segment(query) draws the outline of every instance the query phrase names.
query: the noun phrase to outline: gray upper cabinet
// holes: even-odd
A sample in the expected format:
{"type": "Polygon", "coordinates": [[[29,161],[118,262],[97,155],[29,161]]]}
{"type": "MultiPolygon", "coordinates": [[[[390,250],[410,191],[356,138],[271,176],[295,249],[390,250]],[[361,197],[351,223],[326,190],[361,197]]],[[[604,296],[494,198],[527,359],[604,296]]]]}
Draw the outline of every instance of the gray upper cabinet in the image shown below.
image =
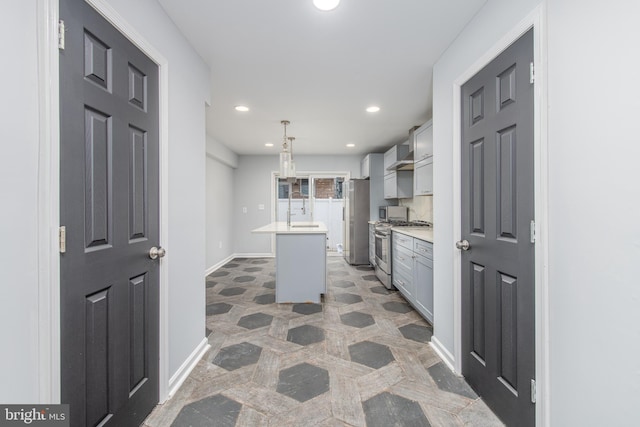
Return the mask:
{"type": "Polygon", "coordinates": [[[429,120],[415,131],[413,135],[414,153],[415,158],[413,179],[413,191],[414,195],[433,195],[433,135],[432,120],[429,120]]]}
{"type": "Polygon", "coordinates": [[[413,171],[394,171],[384,175],[384,198],[388,199],[409,198],[413,197],[413,171]]]}
{"type": "Polygon", "coordinates": [[[418,128],[413,134],[414,156],[414,161],[417,162],[421,161],[433,155],[433,135],[432,120],[430,120],[418,128]]]}
{"type": "Polygon", "coordinates": [[[361,178],[369,180],[370,192],[370,196],[369,200],[370,206],[370,220],[377,220],[379,211],[378,210],[379,206],[384,206],[388,204],[384,195],[384,180],[385,172],[383,168],[383,153],[369,153],[361,161],[361,178]]]}
{"type": "Polygon", "coordinates": [[[415,163],[414,168],[413,180],[414,188],[414,195],[433,195],[433,155],[419,162],[415,163]]]}
{"type": "Polygon", "coordinates": [[[413,197],[413,171],[401,170],[388,170],[396,163],[406,157],[409,152],[409,146],[405,144],[392,146],[384,155],[384,168],[385,172],[384,179],[384,199],[410,198],[413,197]]]}
{"type": "Polygon", "coordinates": [[[370,178],[371,174],[370,169],[371,164],[370,159],[370,155],[366,155],[361,161],[361,178],[366,179],[370,178]]]}

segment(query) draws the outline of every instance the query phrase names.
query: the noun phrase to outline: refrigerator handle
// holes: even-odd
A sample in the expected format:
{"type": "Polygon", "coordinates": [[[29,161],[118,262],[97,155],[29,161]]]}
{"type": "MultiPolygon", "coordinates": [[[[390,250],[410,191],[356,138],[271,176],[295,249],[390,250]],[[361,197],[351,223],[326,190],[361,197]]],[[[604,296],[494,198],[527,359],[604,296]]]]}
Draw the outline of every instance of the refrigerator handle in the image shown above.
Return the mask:
{"type": "Polygon", "coordinates": [[[342,221],[345,221],[345,208],[343,205],[342,212],[342,221]]]}

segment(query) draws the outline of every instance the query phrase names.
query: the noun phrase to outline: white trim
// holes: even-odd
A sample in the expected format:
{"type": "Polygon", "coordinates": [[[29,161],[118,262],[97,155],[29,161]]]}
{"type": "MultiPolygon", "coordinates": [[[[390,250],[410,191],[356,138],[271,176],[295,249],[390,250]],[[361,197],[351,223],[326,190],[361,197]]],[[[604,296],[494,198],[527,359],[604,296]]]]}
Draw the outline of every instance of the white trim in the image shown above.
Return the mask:
{"type": "Polygon", "coordinates": [[[214,272],[232,260],[237,256],[233,254],[205,270],[205,277],[214,272]]]}
{"type": "Polygon", "coordinates": [[[275,254],[271,253],[236,253],[235,255],[234,253],[234,258],[275,258],[275,254]]]}
{"type": "Polygon", "coordinates": [[[178,391],[180,387],[188,377],[197,364],[211,347],[208,342],[208,338],[203,338],[203,339],[178,369],[174,375],[169,379],[168,394],[165,400],[161,400],[161,403],[170,398],[178,391]]]}
{"type": "Polygon", "coordinates": [[[549,329],[550,325],[549,300],[549,238],[548,233],[549,215],[549,183],[548,179],[549,167],[548,114],[547,58],[548,52],[547,37],[546,4],[543,1],[533,17],[534,29],[535,96],[539,101],[534,104],[534,129],[538,131],[535,135],[534,146],[534,164],[535,210],[536,223],[535,270],[536,319],[535,323],[536,333],[536,379],[537,401],[536,414],[537,426],[547,426],[551,425],[550,416],[551,412],[550,373],[550,362],[549,329]]]}
{"type": "Polygon", "coordinates": [[[38,399],[41,404],[60,403],[61,396],[60,387],[60,280],[58,238],[59,214],[59,60],[57,41],[57,32],[59,16],[58,0],[37,1],[37,30],[39,109],[38,208],[38,333],[38,399]]]}
{"type": "MultiPolygon", "coordinates": [[[[515,26],[453,82],[453,200],[454,242],[461,239],[461,189],[460,184],[461,162],[461,117],[461,86],[527,31],[534,27],[534,59],[536,74],[534,104],[534,194],[536,229],[535,266],[535,306],[536,380],[537,385],[536,426],[548,426],[550,422],[549,348],[548,344],[549,328],[548,259],[548,167],[547,100],[547,44],[546,10],[543,2],[515,26]]],[[[456,372],[461,372],[461,253],[451,245],[453,256],[454,322],[454,366],[456,372]]],[[[439,341],[432,337],[432,341],[439,341]]]]}
{"type": "Polygon", "coordinates": [[[440,341],[434,335],[431,338],[430,344],[432,348],[436,353],[443,361],[450,370],[459,375],[460,370],[456,372],[454,368],[454,362],[455,362],[453,354],[444,347],[440,341]]]}

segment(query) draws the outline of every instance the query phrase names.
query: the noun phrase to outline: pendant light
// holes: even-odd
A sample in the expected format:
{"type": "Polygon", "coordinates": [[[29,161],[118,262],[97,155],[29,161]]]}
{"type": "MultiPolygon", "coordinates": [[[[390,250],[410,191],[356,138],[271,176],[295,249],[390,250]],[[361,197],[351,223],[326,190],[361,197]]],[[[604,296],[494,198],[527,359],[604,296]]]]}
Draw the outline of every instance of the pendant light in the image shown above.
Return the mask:
{"type": "Polygon", "coordinates": [[[288,120],[282,120],[281,123],[284,127],[283,146],[283,150],[280,154],[280,178],[288,178],[295,177],[295,165],[293,159],[292,145],[295,138],[291,137],[287,137],[286,128],[290,123],[288,120]]]}

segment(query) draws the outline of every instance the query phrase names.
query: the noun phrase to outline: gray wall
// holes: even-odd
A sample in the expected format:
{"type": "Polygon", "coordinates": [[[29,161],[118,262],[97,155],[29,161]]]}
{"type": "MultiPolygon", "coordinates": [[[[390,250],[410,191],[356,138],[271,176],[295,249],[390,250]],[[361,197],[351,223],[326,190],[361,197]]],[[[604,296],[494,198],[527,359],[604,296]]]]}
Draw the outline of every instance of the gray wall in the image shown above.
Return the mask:
{"type": "Polygon", "coordinates": [[[36,24],[36,0],[6,3],[2,6],[5,23],[0,27],[0,36],[4,40],[10,40],[3,52],[11,61],[0,68],[0,143],[3,151],[0,157],[0,185],[2,197],[2,208],[0,212],[0,234],[4,243],[0,248],[0,336],[2,347],[0,351],[0,403],[21,403],[38,401],[39,372],[38,363],[38,232],[46,232],[38,229],[38,134],[39,130],[38,107],[38,90],[36,24]]]}
{"type": "MultiPolygon", "coordinates": [[[[3,243],[0,254],[3,261],[0,270],[0,336],[4,342],[0,355],[0,403],[34,403],[40,400],[39,375],[51,375],[51,367],[40,370],[39,356],[48,350],[38,348],[40,339],[38,327],[39,316],[47,314],[38,307],[38,275],[46,276],[48,272],[43,263],[38,263],[38,236],[51,230],[39,229],[37,212],[50,207],[38,205],[39,198],[48,188],[38,188],[38,176],[42,171],[38,165],[40,127],[38,109],[38,85],[36,36],[38,32],[36,0],[4,3],[1,8],[7,21],[0,30],[3,40],[13,40],[5,47],[5,54],[11,58],[11,66],[0,67],[0,109],[0,137],[3,153],[0,157],[0,183],[4,202],[0,224],[3,243]]],[[[169,377],[177,370],[204,338],[205,307],[203,277],[205,266],[205,103],[210,93],[209,70],[155,0],[109,0],[109,4],[117,11],[158,51],[169,61],[169,194],[169,233],[166,262],[169,273],[169,377]]]]}
{"type": "Polygon", "coordinates": [[[552,425],[638,425],[637,407],[640,399],[640,282],[638,275],[640,260],[640,179],[638,173],[640,154],[640,139],[637,125],[640,112],[639,70],[640,2],[629,0],[595,1],[548,1],[549,35],[549,274],[552,425]]]}
{"type": "Polygon", "coordinates": [[[207,141],[206,180],[206,265],[207,269],[214,267],[233,254],[233,225],[235,221],[234,216],[234,185],[233,181],[234,171],[237,166],[238,159],[237,155],[208,136],[207,141]]]}
{"type": "MultiPolygon", "coordinates": [[[[549,211],[548,294],[550,371],[550,426],[632,425],[637,423],[636,407],[640,394],[640,309],[640,288],[636,274],[640,253],[640,201],[640,181],[637,176],[640,143],[635,125],[640,114],[639,95],[636,82],[640,61],[638,53],[640,2],[621,0],[608,1],[546,0],[548,27],[548,102],[548,151],[549,211]]],[[[439,60],[434,69],[434,230],[435,336],[450,352],[454,353],[453,318],[453,244],[452,195],[453,82],[538,4],[538,0],[489,0],[439,60]]]]}
{"type": "MultiPolygon", "coordinates": [[[[239,254],[271,254],[271,239],[269,235],[257,234],[252,234],[251,230],[267,224],[271,222],[273,208],[271,202],[271,180],[272,172],[279,169],[279,156],[239,156],[238,168],[234,172],[234,190],[235,194],[234,209],[234,236],[235,242],[234,251],[239,254]],[[258,204],[264,204],[265,210],[258,210],[258,204]],[[243,213],[243,207],[247,207],[247,214],[243,213]]],[[[300,171],[331,172],[350,172],[352,177],[359,177],[361,155],[337,156],[307,156],[295,155],[296,169],[300,171]]]]}

